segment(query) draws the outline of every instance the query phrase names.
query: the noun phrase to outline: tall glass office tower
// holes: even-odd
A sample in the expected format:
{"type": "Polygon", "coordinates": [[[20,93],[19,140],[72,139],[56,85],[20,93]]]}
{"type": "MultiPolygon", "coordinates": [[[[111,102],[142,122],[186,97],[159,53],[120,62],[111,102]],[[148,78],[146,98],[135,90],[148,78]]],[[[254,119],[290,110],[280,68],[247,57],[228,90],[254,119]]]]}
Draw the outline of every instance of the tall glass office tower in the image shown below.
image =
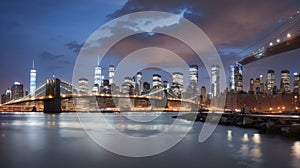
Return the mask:
{"type": "Polygon", "coordinates": [[[219,65],[212,65],[211,70],[211,81],[212,83],[211,87],[212,97],[218,96],[220,92],[220,75],[219,73],[220,69],[219,65]]]}
{"type": "Polygon", "coordinates": [[[32,69],[30,71],[30,94],[33,96],[31,97],[35,97],[36,83],[36,71],[34,66],[34,62],[33,60],[32,69]]]}
{"type": "Polygon", "coordinates": [[[98,56],[97,66],[95,68],[95,73],[94,80],[95,80],[94,84],[98,84],[99,87],[102,86],[102,76],[103,78],[102,73],[102,68],[100,67],[100,63],[99,58],[98,56]]]}

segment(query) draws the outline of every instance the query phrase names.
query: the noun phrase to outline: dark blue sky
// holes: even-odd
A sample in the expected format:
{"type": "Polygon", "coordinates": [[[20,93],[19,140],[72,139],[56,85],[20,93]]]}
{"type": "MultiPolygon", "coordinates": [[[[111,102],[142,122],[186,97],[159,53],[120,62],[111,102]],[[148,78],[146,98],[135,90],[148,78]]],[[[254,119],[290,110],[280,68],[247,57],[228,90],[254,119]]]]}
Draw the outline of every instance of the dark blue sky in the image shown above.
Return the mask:
{"type": "MultiPolygon", "coordinates": [[[[0,5],[0,46],[1,50],[0,93],[2,93],[16,81],[23,83],[26,89],[29,89],[29,71],[34,59],[37,71],[37,81],[38,85],[44,83],[45,79],[50,78],[54,75],[68,81],[72,81],[72,73],[77,54],[80,47],[95,30],[108,21],[114,18],[133,12],[147,10],[152,10],[170,12],[176,14],[181,14],[188,19],[202,28],[217,48],[224,62],[225,68],[248,53],[257,46],[259,39],[263,39],[258,44],[262,44],[274,39],[276,33],[280,34],[280,30],[274,32],[270,37],[265,39],[265,36],[286,21],[289,17],[294,15],[300,8],[300,0],[267,0],[263,1],[259,0],[248,1],[232,0],[208,0],[204,1],[192,0],[169,0],[159,1],[137,0],[113,0],[109,1],[103,0],[91,0],[87,1],[79,0],[66,0],[62,1],[54,0],[1,0],[0,5]],[[253,46],[250,50],[240,53],[249,46],[253,46]]],[[[255,78],[260,74],[266,74],[268,69],[274,69],[278,75],[281,69],[288,69],[292,72],[299,72],[300,68],[297,62],[299,62],[300,50],[295,50],[275,57],[251,64],[245,67],[245,85],[251,77],[255,78]]],[[[200,84],[208,85],[207,75],[205,70],[200,70],[200,84]]],[[[133,45],[141,42],[140,37],[128,39],[128,43],[133,45]]],[[[151,45],[156,46],[160,46],[160,39],[165,39],[167,38],[158,36],[151,45]]],[[[119,53],[114,56],[117,58],[124,53],[123,48],[119,46],[114,53],[119,53]]],[[[130,44],[125,46],[130,49],[130,44]]]]}

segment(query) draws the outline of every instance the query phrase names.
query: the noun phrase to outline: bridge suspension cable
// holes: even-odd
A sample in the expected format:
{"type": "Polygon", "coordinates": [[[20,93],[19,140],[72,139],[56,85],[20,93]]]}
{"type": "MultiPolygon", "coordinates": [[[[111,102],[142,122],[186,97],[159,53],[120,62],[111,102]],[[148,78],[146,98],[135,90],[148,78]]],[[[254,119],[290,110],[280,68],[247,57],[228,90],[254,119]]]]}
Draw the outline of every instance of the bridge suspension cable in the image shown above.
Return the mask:
{"type": "Polygon", "coordinates": [[[294,15],[284,21],[280,24],[276,26],[269,31],[267,32],[260,38],[238,53],[237,55],[240,55],[247,52],[248,51],[253,48],[256,47],[256,49],[264,47],[269,45],[270,41],[274,41],[274,38],[276,41],[276,39],[284,34],[288,33],[288,30],[291,30],[292,28],[297,27],[298,28],[298,30],[296,30],[292,32],[289,33],[292,34],[299,34],[299,25],[298,27],[297,26],[297,25],[300,21],[298,20],[300,15],[299,11],[297,11],[294,15]],[[294,24],[293,21],[296,21],[294,24]],[[289,24],[292,24],[290,27],[289,24]],[[257,46],[261,46],[262,47],[257,47],[257,46]],[[286,27],[289,26],[288,28],[286,27]]]}

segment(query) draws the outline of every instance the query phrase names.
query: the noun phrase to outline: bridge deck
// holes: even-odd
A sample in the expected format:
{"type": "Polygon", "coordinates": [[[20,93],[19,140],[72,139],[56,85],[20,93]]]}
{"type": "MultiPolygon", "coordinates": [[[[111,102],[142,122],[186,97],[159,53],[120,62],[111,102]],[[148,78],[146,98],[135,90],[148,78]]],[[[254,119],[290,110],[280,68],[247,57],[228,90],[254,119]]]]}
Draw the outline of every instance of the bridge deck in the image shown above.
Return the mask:
{"type": "Polygon", "coordinates": [[[245,65],[253,62],[259,60],[270,57],[271,56],[295,49],[300,48],[300,35],[297,36],[289,40],[285,41],[273,46],[266,48],[264,51],[255,53],[248,56],[239,61],[240,64],[245,65]]]}

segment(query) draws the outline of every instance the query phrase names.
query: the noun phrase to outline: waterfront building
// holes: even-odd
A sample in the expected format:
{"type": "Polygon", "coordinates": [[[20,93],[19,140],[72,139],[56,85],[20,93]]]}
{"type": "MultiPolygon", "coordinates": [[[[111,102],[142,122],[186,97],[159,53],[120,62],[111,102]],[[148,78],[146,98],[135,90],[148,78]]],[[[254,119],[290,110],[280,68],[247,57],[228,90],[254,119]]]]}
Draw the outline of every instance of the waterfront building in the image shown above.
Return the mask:
{"type": "Polygon", "coordinates": [[[12,97],[11,95],[12,100],[16,100],[22,98],[24,95],[23,85],[19,82],[14,82],[14,84],[11,88],[11,93],[12,97]]]}
{"type": "Polygon", "coordinates": [[[36,72],[34,64],[34,62],[33,60],[32,69],[30,71],[30,91],[31,97],[35,98],[33,97],[35,97],[36,83],[36,72]]]}
{"type": "Polygon", "coordinates": [[[154,74],[152,78],[153,83],[152,84],[153,88],[159,88],[161,85],[161,76],[158,74],[154,74]]]}
{"type": "Polygon", "coordinates": [[[266,87],[267,93],[272,93],[275,86],[275,74],[274,70],[268,70],[267,74],[267,78],[266,87]]]}
{"type": "Polygon", "coordinates": [[[281,73],[281,79],[280,86],[280,90],[282,93],[289,92],[290,92],[290,72],[287,70],[282,70],[281,73]]]}
{"type": "Polygon", "coordinates": [[[294,83],[293,93],[294,92],[295,93],[299,93],[300,78],[300,74],[298,73],[294,73],[293,79],[294,83]]]}
{"type": "Polygon", "coordinates": [[[113,65],[110,65],[109,68],[109,84],[112,85],[114,83],[115,69],[113,65]]]}
{"type": "Polygon", "coordinates": [[[212,65],[211,70],[211,80],[212,84],[211,85],[211,89],[212,97],[218,96],[220,92],[220,75],[219,73],[220,69],[219,65],[212,65]]]}
{"type": "Polygon", "coordinates": [[[88,93],[89,90],[88,85],[88,79],[84,78],[80,78],[78,82],[78,88],[79,86],[80,93],[88,93]]]}

